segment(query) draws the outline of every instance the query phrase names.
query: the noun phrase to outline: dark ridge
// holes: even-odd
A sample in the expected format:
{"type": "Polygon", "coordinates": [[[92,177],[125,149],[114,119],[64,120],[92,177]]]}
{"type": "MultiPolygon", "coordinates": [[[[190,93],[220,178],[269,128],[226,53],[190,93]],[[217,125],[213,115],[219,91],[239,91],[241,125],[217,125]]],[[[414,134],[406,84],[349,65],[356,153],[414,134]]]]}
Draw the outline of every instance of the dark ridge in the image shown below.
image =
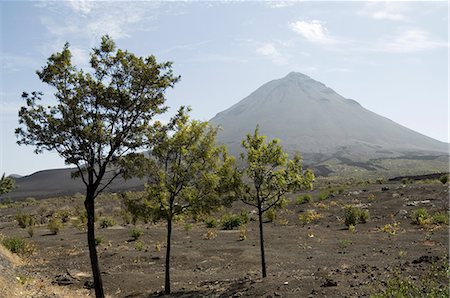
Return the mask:
{"type": "Polygon", "coordinates": [[[440,173],[436,173],[420,175],[401,176],[396,177],[388,179],[388,181],[402,181],[403,179],[416,180],[426,180],[431,179],[429,180],[438,179],[444,175],[449,174],[449,173],[442,172],[440,173]]]}

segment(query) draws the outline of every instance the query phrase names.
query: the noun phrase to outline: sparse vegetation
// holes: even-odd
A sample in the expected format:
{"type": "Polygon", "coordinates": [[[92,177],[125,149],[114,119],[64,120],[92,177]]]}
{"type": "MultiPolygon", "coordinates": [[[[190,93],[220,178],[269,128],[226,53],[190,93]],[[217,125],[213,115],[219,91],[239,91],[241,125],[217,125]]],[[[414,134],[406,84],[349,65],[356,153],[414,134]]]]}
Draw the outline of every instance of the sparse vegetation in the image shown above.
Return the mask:
{"type": "Polygon", "coordinates": [[[349,231],[351,226],[355,227],[357,223],[366,223],[369,218],[369,212],[368,210],[364,210],[360,208],[349,205],[344,208],[344,222],[347,227],[349,227],[349,231]]]}
{"type": "Polygon", "coordinates": [[[18,213],[15,218],[16,218],[17,221],[19,226],[24,229],[31,226],[35,225],[35,223],[36,221],[34,216],[29,214],[23,213],[18,213]]]}
{"type": "Polygon", "coordinates": [[[51,233],[55,235],[59,233],[63,226],[63,224],[60,218],[56,217],[52,217],[54,218],[51,218],[47,226],[51,233]]]}
{"type": "Polygon", "coordinates": [[[413,223],[420,225],[422,225],[429,217],[428,211],[424,208],[419,208],[415,210],[414,211],[411,216],[413,223]]]}
{"type": "Polygon", "coordinates": [[[299,205],[307,203],[312,202],[313,199],[311,195],[309,194],[303,194],[305,195],[298,196],[296,199],[296,204],[299,205]]]}
{"type": "Polygon", "coordinates": [[[15,236],[10,236],[12,237],[7,237],[3,239],[2,239],[1,243],[2,245],[13,253],[18,254],[24,256],[29,256],[33,254],[36,248],[33,244],[27,242],[23,239],[19,237],[15,236]]]}
{"type": "Polygon", "coordinates": [[[272,209],[267,210],[267,212],[265,212],[265,218],[266,218],[268,222],[273,222],[275,221],[277,217],[277,213],[276,209],[272,208],[272,209]]]}
{"type": "Polygon", "coordinates": [[[217,235],[217,231],[214,229],[208,229],[206,233],[203,236],[204,239],[207,240],[216,239],[217,235]]]}
{"type": "Polygon", "coordinates": [[[143,231],[139,229],[135,228],[133,228],[130,232],[130,236],[132,237],[134,241],[138,240],[143,234],[143,231]]]}
{"type": "Polygon", "coordinates": [[[103,244],[103,240],[104,240],[102,236],[96,236],[95,238],[95,242],[96,246],[99,246],[102,242],[103,244]]]}
{"type": "Polygon", "coordinates": [[[205,222],[205,226],[210,229],[212,228],[216,228],[218,225],[217,219],[213,217],[208,217],[203,221],[205,222]]]}
{"type": "Polygon", "coordinates": [[[241,214],[235,214],[225,213],[221,218],[221,224],[223,229],[226,230],[232,230],[241,226],[242,225],[247,223],[245,219],[246,218],[243,218],[241,214]]]}
{"type": "Polygon", "coordinates": [[[449,175],[447,174],[443,175],[439,178],[439,180],[442,184],[446,184],[448,181],[449,175]]]}
{"type": "Polygon", "coordinates": [[[114,227],[112,226],[116,225],[116,221],[111,217],[104,217],[100,219],[100,226],[102,229],[110,227],[114,227]]]}
{"type": "Polygon", "coordinates": [[[299,219],[302,224],[304,225],[312,223],[317,222],[322,218],[322,215],[318,213],[314,210],[306,210],[305,212],[299,215],[299,219]]]}

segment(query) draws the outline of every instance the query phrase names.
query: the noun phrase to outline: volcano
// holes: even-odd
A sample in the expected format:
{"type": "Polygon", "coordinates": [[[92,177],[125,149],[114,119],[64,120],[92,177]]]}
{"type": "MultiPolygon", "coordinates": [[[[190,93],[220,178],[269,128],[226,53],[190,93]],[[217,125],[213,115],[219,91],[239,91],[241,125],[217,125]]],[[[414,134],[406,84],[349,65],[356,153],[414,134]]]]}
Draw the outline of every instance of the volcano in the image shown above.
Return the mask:
{"type": "Polygon", "coordinates": [[[290,153],[299,152],[303,155],[306,161],[319,162],[334,156],[344,156],[357,160],[381,157],[420,156],[447,154],[449,145],[409,129],[389,119],[368,110],[361,106],[357,101],[343,97],[324,84],[298,72],[291,72],[285,77],[271,81],[263,85],[241,101],[216,115],[210,122],[221,127],[218,137],[218,141],[226,145],[232,154],[237,154],[242,150],[241,143],[247,133],[252,133],[259,124],[260,134],[267,135],[268,139],[279,138],[283,147],[290,153]]]}

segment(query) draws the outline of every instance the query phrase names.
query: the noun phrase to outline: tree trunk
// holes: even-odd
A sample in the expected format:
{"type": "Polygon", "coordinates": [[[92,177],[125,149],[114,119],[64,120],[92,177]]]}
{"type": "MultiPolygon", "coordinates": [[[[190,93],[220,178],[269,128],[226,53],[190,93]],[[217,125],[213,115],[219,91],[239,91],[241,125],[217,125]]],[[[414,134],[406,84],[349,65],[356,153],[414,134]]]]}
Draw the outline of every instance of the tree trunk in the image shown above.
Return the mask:
{"type": "Polygon", "coordinates": [[[94,222],[95,216],[94,197],[87,194],[85,202],[85,206],[87,213],[87,219],[88,221],[87,226],[88,230],[87,234],[89,251],[92,271],[93,275],[95,292],[95,296],[98,298],[104,298],[103,284],[102,282],[97,253],[96,249],[95,238],[95,227],[94,222]]]}
{"type": "Polygon", "coordinates": [[[165,272],[165,294],[169,294],[171,293],[170,284],[170,259],[171,243],[172,223],[172,219],[173,218],[169,217],[167,223],[167,242],[166,253],[165,272]]]}
{"type": "Polygon", "coordinates": [[[263,278],[267,277],[266,268],[265,256],[264,247],[263,225],[263,221],[262,214],[263,216],[262,210],[261,208],[258,208],[259,225],[260,243],[261,258],[262,272],[262,276],[263,278]]]}

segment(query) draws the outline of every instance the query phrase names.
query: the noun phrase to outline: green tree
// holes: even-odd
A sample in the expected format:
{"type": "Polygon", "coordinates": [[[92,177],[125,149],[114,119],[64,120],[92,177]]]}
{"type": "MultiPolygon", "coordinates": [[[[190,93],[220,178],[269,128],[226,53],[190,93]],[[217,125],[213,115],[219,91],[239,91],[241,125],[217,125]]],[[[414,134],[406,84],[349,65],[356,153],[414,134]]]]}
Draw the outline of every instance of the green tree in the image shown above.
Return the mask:
{"type": "Polygon", "coordinates": [[[246,204],[256,208],[258,212],[262,274],[263,278],[267,276],[264,248],[263,219],[263,214],[267,211],[281,206],[287,193],[293,192],[303,189],[311,189],[314,181],[314,174],[309,170],[304,171],[302,167],[302,163],[300,155],[296,154],[292,160],[288,160],[288,156],[283,150],[278,139],[265,143],[265,136],[260,136],[258,126],[253,135],[248,134],[242,145],[246,151],[240,155],[246,166],[242,172],[242,182],[239,188],[238,197],[246,204]]]}
{"type": "Polygon", "coordinates": [[[155,138],[148,157],[136,156],[133,162],[136,166],[135,170],[148,177],[149,183],[146,187],[146,196],[145,201],[153,210],[153,220],[165,220],[167,224],[167,241],[165,265],[165,293],[170,295],[170,265],[172,226],[177,217],[187,214],[196,215],[205,215],[231,201],[237,172],[234,166],[234,158],[227,155],[225,148],[216,146],[215,141],[217,129],[210,127],[207,122],[201,122],[189,119],[186,110],[182,107],[167,125],[158,127],[152,134],[155,138]]]}
{"type": "Polygon", "coordinates": [[[25,93],[21,95],[27,104],[19,110],[19,126],[16,130],[19,144],[36,146],[35,152],[40,153],[46,150],[55,151],[69,164],[75,165],[79,169],[76,173],[86,186],[85,206],[87,213],[87,236],[96,297],[104,297],[104,293],[95,244],[94,203],[97,196],[111,184],[121,173],[116,166],[125,155],[142,147],[146,138],[146,132],[155,115],[165,112],[165,91],[178,81],[179,77],[173,75],[170,62],[157,63],[155,56],[139,57],[127,51],[117,50],[114,41],[107,36],[103,36],[99,47],[92,50],[90,62],[91,70],[86,72],[73,66],[71,62],[71,53],[67,42],[63,50],[50,56],[46,65],[37,73],[41,81],[56,89],[54,96],[57,102],[52,107],[40,104],[43,94],[39,92],[25,93]]]}
{"type": "Polygon", "coordinates": [[[5,173],[4,173],[1,178],[0,181],[0,195],[7,193],[13,190],[15,186],[15,180],[9,177],[5,177],[5,173]]]}

